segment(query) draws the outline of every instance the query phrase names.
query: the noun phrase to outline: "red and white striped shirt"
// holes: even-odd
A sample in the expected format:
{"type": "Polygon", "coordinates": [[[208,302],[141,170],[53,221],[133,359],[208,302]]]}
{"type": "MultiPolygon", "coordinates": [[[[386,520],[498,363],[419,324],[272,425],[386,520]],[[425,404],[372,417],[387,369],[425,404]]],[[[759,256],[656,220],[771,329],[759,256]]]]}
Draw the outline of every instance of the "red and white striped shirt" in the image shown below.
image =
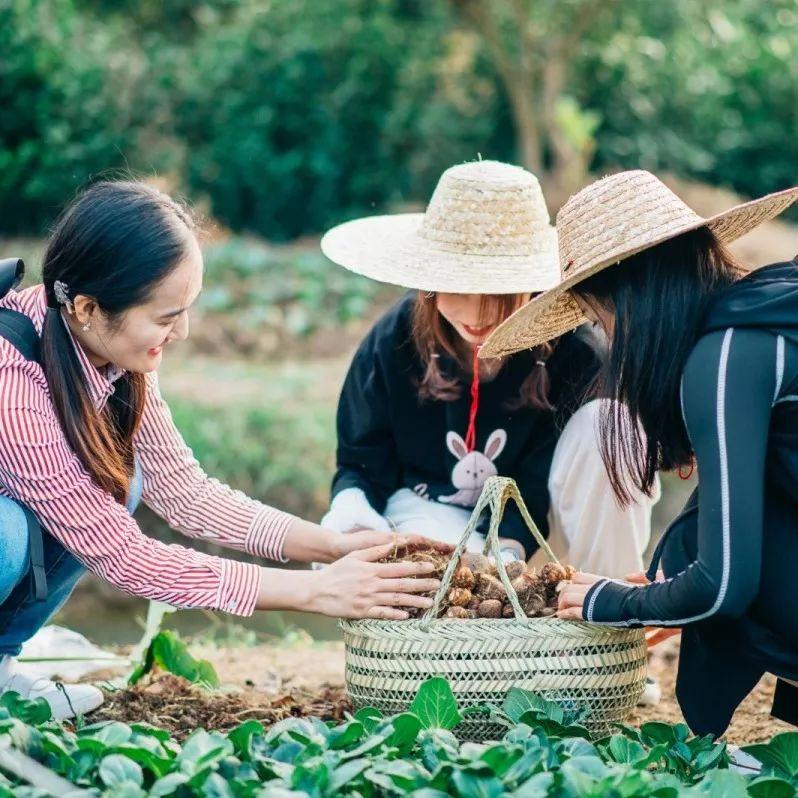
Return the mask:
{"type": "MultiPolygon", "coordinates": [[[[204,554],[178,545],[167,545],[144,535],[127,510],[93,482],[70,446],[62,431],[41,366],[26,360],[9,342],[0,338],[0,492],[29,507],[46,530],[56,538],[90,570],[126,592],[186,608],[212,608],[247,616],[253,612],[259,588],[259,566],[204,554]]],[[[295,517],[253,500],[206,476],[174,425],[168,408],[160,394],[155,373],[149,375],[145,410],[135,442],[136,453],[143,473],[143,502],[182,534],[275,560],[283,560],[284,537],[295,517]]],[[[73,338],[95,406],[100,410],[114,390],[113,383],[124,373],[116,367],[96,368],[73,338]]],[[[0,305],[26,314],[40,333],[47,305],[42,285],[6,295],[0,305]]]]}

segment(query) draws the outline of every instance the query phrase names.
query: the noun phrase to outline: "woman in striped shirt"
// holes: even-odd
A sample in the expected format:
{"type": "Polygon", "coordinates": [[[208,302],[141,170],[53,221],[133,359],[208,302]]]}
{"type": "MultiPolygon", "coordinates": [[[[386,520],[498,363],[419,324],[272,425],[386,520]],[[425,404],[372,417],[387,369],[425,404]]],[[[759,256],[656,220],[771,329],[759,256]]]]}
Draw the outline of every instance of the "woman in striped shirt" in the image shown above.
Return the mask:
{"type": "Polygon", "coordinates": [[[58,609],[86,568],[126,592],[186,608],[210,608],[246,616],[258,609],[293,609],[347,617],[403,618],[408,614],[393,607],[427,607],[430,600],[417,594],[435,589],[435,580],[414,577],[429,573],[424,564],[379,564],[393,543],[389,534],[367,531],[344,537],[244,496],[205,475],[182,439],[159,392],[156,374],[165,347],[188,336],[188,311],[201,290],[203,263],[192,220],[186,209],[153,188],[134,182],[109,182],[93,185],[65,211],[47,247],[42,268],[43,284],[6,296],[0,305],[29,317],[40,338],[40,358],[29,360],[7,340],[0,339],[0,593],[0,689],[47,699],[58,718],[89,711],[101,703],[103,695],[93,687],[73,685],[59,691],[51,681],[29,679],[13,661],[23,643],[58,609]],[[182,534],[272,560],[333,563],[320,571],[289,571],[207,555],[178,545],[167,545],[143,535],[131,514],[140,499],[182,534]],[[48,589],[45,601],[32,597],[28,577],[32,553],[29,527],[38,523],[45,532],[42,558],[48,589]]]}

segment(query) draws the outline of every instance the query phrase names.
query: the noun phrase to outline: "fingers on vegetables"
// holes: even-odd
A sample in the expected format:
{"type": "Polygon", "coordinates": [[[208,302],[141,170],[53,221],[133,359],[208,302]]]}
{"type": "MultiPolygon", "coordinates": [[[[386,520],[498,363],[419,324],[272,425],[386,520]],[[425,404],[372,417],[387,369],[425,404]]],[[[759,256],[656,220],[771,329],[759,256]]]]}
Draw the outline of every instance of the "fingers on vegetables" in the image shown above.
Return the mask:
{"type": "MultiPolygon", "coordinates": [[[[463,555],[454,571],[450,588],[440,606],[438,617],[449,619],[512,619],[515,614],[502,581],[497,575],[496,566],[482,555],[468,553],[463,555]]],[[[521,561],[514,561],[505,565],[505,570],[523,611],[529,618],[545,618],[555,615],[560,585],[572,578],[575,571],[574,567],[551,563],[544,565],[539,574],[521,561]]],[[[441,579],[450,561],[450,555],[444,554],[424,543],[414,542],[397,547],[383,562],[430,562],[433,566],[433,572],[423,576],[441,579]]],[[[413,619],[423,615],[424,609],[404,608],[413,619]]]]}

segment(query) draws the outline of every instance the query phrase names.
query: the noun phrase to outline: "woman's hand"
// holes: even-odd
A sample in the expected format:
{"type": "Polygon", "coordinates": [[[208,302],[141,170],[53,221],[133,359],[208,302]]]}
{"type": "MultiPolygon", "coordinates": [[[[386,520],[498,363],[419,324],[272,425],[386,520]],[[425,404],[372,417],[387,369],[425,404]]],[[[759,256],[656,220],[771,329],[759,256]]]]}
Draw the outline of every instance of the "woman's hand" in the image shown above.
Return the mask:
{"type": "Polygon", "coordinates": [[[423,577],[434,570],[434,564],[426,562],[381,563],[377,561],[389,555],[395,546],[393,540],[390,543],[354,551],[321,570],[295,573],[304,583],[298,609],[336,617],[361,619],[366,618],[401,620],[409,617],[407,611],[396,607],[430,608],[433,599],[417,594],[433,592],[439,588],[440,580],[423,577]]]}
{"type": "Polygon", "coordinates": [[[605,578],[597,575],[577,571],[570,582],[564,583],[565,587],[559,593],[557,617],[568,620],[583,620],[583,608],[585,597],[592,586],[598,581],[605,578]]]}

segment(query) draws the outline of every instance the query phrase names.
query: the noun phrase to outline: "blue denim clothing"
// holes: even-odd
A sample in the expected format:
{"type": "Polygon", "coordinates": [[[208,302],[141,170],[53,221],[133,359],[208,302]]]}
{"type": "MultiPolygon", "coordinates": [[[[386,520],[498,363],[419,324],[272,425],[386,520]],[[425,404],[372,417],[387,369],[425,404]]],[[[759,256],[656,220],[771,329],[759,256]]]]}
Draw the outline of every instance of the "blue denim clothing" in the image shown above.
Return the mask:
{"type": "MultiPolygon", "coordinates": [[[[47,598],[38,601],[32,594],[29,575],[30,557],[28,520],[20,505],[8,497],[0,497],[0,655],[18,655],[24,642],[34,635],[64,604],[85,570],[82,564],[53,537],[44,531],[44,561],[47,583],[47,598]]],[[[143,481],[141,471],[137,463],[127,505],[129,512],[134,512],[141,499],[143,481]]]]}

